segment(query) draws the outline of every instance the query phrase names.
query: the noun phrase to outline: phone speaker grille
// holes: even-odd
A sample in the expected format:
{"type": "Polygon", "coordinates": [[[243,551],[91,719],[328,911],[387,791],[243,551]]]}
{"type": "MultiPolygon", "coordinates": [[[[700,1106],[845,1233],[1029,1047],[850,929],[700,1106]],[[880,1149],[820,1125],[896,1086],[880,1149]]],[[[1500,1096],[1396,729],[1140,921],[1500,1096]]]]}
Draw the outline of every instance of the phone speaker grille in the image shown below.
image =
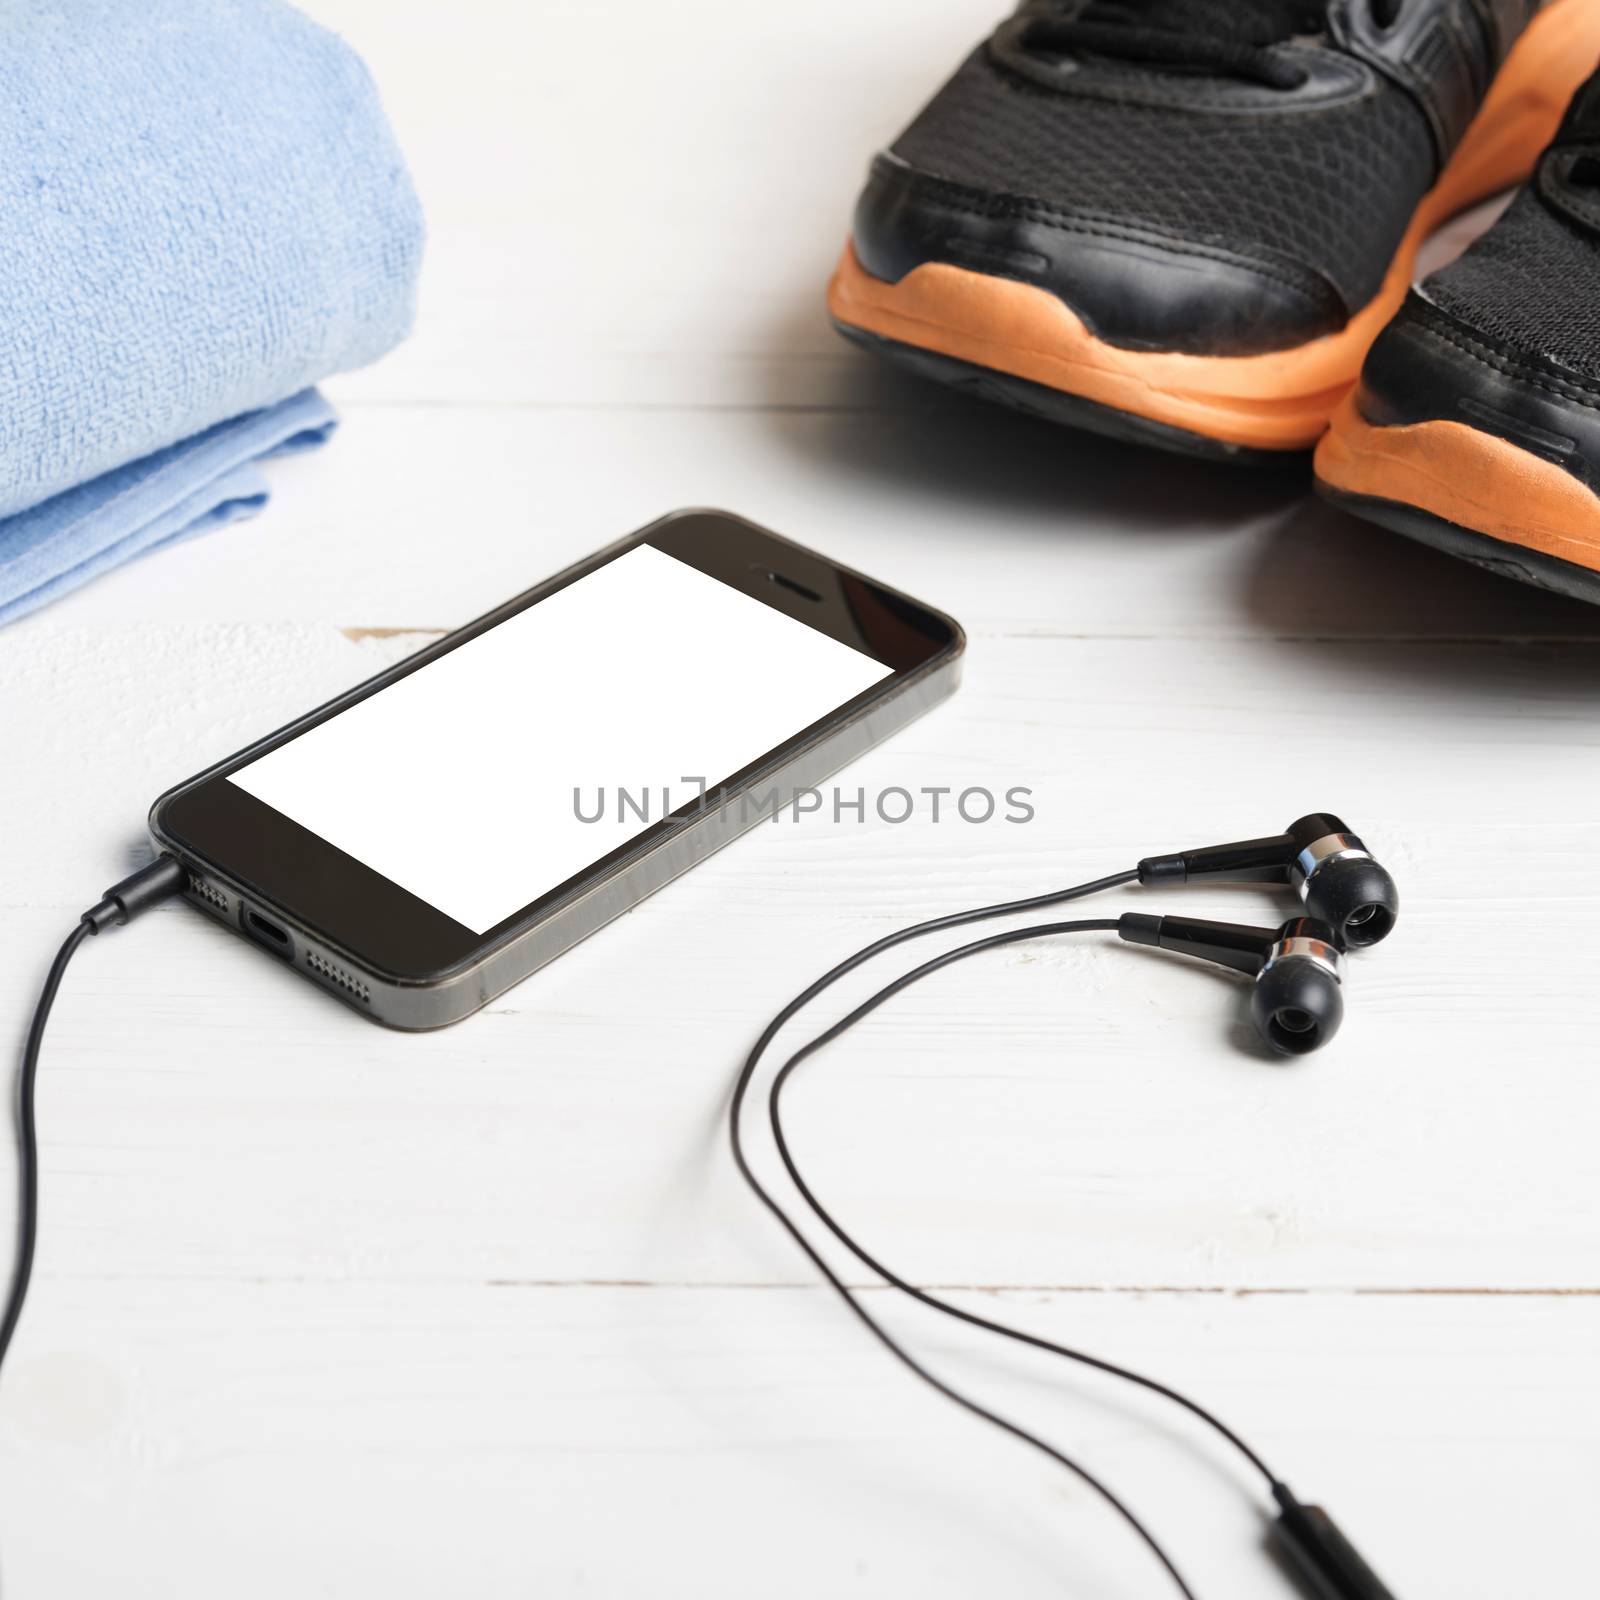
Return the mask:
{"type": "Polygon", "coordinates": [[[189,892],[195,897],[225,915],[229,913],[230,905],[226,895],[198,875],[191,873],[188,882],[189,892]]]}
{"type": "Polygon", "coordinates": [[[325,982],[345,992],[365,1004],[370,1004],[370,988],[352,974],[313,951],[307,951],[306,956],[306,965],[325,982]]]}

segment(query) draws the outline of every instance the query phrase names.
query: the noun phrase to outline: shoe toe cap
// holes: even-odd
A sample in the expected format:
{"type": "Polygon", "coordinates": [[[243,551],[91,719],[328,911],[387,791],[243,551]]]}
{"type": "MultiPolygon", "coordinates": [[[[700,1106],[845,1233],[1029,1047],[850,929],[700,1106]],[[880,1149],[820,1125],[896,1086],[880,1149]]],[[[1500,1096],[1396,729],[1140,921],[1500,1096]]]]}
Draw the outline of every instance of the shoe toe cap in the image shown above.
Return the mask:
{"type": "Polygon", "coordinates": [[[854,215],[853,244],[859,264],[874,277],[896,283],[920,266],[939,263],[1034,285],[1061,298],[1099,340],[1126,348],[1214,355],[1247,355],[1291,348],[1342,328],[1349,312],[1334,287],[1315,270],[1278,253],[1173,235],[1140,220],[1082,213],[1017,196],[987,192],[921,171],[891,152],[877,158],[854,215]]]}

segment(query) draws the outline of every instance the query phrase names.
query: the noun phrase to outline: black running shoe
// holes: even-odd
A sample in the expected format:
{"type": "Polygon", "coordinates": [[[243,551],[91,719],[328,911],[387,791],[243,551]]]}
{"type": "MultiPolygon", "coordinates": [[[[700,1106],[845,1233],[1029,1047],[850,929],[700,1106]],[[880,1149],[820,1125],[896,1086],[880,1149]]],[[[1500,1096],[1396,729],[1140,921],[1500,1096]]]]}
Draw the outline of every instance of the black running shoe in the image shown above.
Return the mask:
{"type": "Polygon", "coordinates": [[[1060,420],[1211,456],[1271,456],[1312,447],[1358,374],[1365,351],[1404,298],[1423,237],[1450,214],[1523,178],[1553,134],[1569,98],[1600,55],[1600,0],[1030,0],[973,54],[873,168],[828,303],[842,332],[928,375],[1060,420]]]}
{"type": "Polygon", "coordinates": [[[1315,458],[1321,493],[1375,521],[1509,576],[1600,603],[1600,76],[1598,72],[1581,91],[1530,184],[1496,225],[1459,260],[1415,289],[1369,353],[1357,391],[1341,407],[1315,458]]]}

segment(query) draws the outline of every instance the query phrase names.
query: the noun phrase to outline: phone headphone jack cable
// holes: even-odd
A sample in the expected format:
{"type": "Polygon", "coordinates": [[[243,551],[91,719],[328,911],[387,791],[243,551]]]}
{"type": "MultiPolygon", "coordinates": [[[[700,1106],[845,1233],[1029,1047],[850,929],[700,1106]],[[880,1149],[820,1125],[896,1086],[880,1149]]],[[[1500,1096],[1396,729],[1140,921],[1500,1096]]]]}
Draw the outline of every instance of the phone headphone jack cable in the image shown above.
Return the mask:
{"type": "Polygon", "coordinates": [[[108,889],[98,903],[85,911],[59,950],[47,974],[28,1029],[18,1081],[17,1116],[20,1192],[18,1245],[0,1332],[0,1372],[4,1363],[23,1308],[31,1277],[38,1227],[38,1161],[35,1110],[35,1086],[43,1035],[65,971],[78,948],[89,938],[126,923],[182,891],[188,874],[175,858],[165,855],[108,889]]]}

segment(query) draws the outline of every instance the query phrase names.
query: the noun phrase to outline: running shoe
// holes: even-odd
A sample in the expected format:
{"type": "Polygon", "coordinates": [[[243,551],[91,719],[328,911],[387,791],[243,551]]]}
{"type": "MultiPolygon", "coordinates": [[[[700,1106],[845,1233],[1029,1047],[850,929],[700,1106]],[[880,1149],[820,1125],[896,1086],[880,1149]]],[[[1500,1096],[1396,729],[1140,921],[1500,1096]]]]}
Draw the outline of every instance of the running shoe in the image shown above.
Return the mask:
{"type": "Polygon", "coordinates": [[[844,334],[928,376],[1067,423],[1211,457],[1271,459],[1313,447],[1357,376],[1368,347],[1404,300],[1424,237],[1448,216],[1526,177],[1600,53],[1600,0],[1030,0],[971,55],[872,169],[828,301],[844,334]]]}
{"type": "Polygon", "coordinates": [[[1530,183],[1496,225],[1453,264],[1415,289],[1370,351],[1357,390],[1342,404],[1315,457],[1322,495],[1373,521],[1522,581],[1600,603],[1600,76],[1599,72],[1584,86],[1530,183]]]}

